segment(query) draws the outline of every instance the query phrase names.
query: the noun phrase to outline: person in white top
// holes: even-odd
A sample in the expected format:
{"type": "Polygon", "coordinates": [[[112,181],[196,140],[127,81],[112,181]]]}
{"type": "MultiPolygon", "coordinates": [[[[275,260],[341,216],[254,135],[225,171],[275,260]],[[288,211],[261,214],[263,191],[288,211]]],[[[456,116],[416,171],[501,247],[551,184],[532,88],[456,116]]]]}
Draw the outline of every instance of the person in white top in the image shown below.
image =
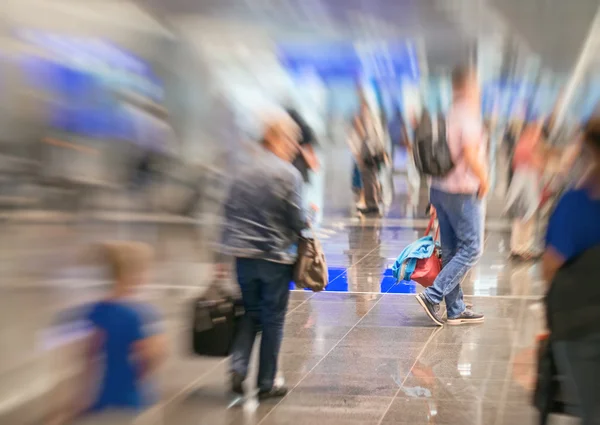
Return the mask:
{"type": "Polygon", "coordinates": [[[482,200],[489,190],[486,151],[486,137],[481,115],[479,88],[475,72],[469,68],[458,68],[452,73],[453,95],[453,102],[447,117],[448,143],[454,164],[452,171],[445,177],[432,179],[430,195],[430,200],[437,213],[441,237],[443,267],[433,285],[417,296],[418,301],[436,325],[443,326],[440,311],[440,303],[445,300],[447,312],[447,325],[457,325],[471,323],[481,323],[484,319],[483,315],[475,313],[464,304],[461,282],[480,257],[483,246],[483,220],[484,208],[482,200]]]}

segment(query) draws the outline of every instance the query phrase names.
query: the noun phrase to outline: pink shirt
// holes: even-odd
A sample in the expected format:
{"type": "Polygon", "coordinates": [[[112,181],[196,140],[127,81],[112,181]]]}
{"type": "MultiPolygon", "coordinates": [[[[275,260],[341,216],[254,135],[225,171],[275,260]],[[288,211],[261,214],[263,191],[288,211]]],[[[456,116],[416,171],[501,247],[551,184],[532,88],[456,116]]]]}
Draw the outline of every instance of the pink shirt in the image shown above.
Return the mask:
{"type": "Polygon", "coordinates": [[[518,141],[513,158],[513,169],[516,169],[520,167],[531,167],[535,168],[538,167],[538,163],[536,149],[541,136],[541,128],[531,127],[526,127],[518,141]]]}
{"type": "Polygon", "coordinates": [[[455,165],[451,172],[445,177],[432,179],[432,187],[449,193],[466,194],[475,194],[479,189],[480,184],[479,180],[472,172],[464,159],[463,150],[467,140],[475,140],[479,151],[479,155],[483,164],[486,164],[486,136],[481,117],[477,110],[470,107],[463,103],[456,103],[451,108],[447,116],[447,142],[455,165]]]}

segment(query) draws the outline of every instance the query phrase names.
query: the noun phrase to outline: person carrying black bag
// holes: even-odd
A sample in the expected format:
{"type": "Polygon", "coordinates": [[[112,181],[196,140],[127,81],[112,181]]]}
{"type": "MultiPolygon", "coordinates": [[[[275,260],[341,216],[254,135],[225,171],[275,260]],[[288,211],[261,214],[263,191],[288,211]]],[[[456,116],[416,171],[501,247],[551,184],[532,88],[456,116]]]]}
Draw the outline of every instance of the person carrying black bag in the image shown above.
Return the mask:
{"type": "Polygon", "coordinates": [[[235,258],[236,273],[243,300],[244,314],[239,321],[233,345],[230,371],[232,393],[244,395],[244,382],[248,376],[250,357],[258,331],[262,330],[257,386],[259,400],[282,397],[287,393],[287,388],[275,386],[275,380],[291,283],[297,258],[301,232],[309,226],[302,205],[302,182],[300,174],[291,163],[298,151],[297,129],[290,117],[286,115],[267,123],[261,147],[238,166],[225,205],[224,215],[225,221],[222,239],[221,253],[235,258]]]}
{"type": "MultiPolygon", "coordinates": [[[[549,221],[546,239],[546,247],[542,262],[544,279],[551,284],[546,299],[550,349],[542,359],[554,360],[557,374],[562,377],[560,391],[569,398],[573,398],[578,410],[575,414],[581,417],[583,425],[600,425],[600,286],[597,281],[600,274],[600,116],[596,116],[589,121],[585,129],[585,139],[583,155],[593,159],[593,166],[580,186],[564,193],[549,221]]],[[[542,374],[538,387],[539,390],[545,378],[542,374]]],[[[555,397],[551,392],[547,397],[555,397]]],[[[542,416],[550,413],[545,411],[542,416]]]]}

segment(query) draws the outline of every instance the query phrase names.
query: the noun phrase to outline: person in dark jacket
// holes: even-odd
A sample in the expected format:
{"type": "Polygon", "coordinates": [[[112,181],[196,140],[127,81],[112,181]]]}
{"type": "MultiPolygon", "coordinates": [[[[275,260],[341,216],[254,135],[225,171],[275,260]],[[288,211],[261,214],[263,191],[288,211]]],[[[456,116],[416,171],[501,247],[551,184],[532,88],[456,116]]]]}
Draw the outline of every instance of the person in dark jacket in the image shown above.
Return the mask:
{"type": "Polygon", "coordinates": [[[319,167],[319,162],[314,149],[317,142],[314,132],[295,108],[288,108],[286,111],[298,127],[299,133],[298,144],[300,148],[298,153],[292,163],[300,173],[305,183],[310,183],[309,171],[318,171],[319,167]]]}
{"type": "Polygon", "coordinates": [[[267,125],[261,148],[238,167],[225,206],[225,222],[223,234],[221,252],[234,258],[238,283],[241,289],[245,313],[239,324],[232,351],[231,366],[231,390],[240,395],[244,393],[243,383],[249,373],[249,363],[257,332],[262,329],[257,387],[259,400],[286,396],[287,388],[275,386],[278,358],[283,336],[283,330],[300,233],[308,226],[301,199],[302,183],[300,173],[291,163],[296,156],[298,148],[296,128],[292,120],[286,116],[267,125]]]}

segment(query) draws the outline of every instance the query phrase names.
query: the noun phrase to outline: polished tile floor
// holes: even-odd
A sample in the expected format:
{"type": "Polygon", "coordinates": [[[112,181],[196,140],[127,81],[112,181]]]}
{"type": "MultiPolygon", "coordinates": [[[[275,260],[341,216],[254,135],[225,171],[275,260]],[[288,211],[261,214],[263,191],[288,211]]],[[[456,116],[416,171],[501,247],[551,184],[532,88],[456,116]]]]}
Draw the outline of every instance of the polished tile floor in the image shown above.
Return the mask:
{"type": "MultiPolygon", "coordinates": [[[[543,324],[539,300],[544,291],[536,264],[509,261],[507,250],[510,236],[504,223],[487,224],[484,257],[462,282],[465,294],[477,310],[486,314],[486,323],[467,327],[434,328],[413,297],[421,289],[412,282],[396,283],[390,269],[401,249],[421,235],[426,225],[422,195],[411,208],[402,207],[406,195],[399,193],[384,219],[367,219],[351,216],[351,197],[342,200],[328,193],[322,194],[329,203],[318,234],[324,246],[330,270],[330,284],[325,292],[317,294],[304,291],[292,291],[280,361],[280,378],[292,389],[284,399],[258,404],[255,399],[234,400],[227,390],[227,360],[196,358],[190,355],[191,320],[190,315],[192,300],[208,280],[209,272],[196,273],[189,240],[172,238],[174,232],[189,235],[189,230],[166,229],[158,239],[168,240],[164,252],[173,252],[171,260],[166,253],[156,265],[161,271],[144,293],[165,315],[165,328],[170,339],[170,357],[158,377],[161,403],[135,420],[141,425],[283,425],[287,424],[354,425],[388,424],[531,425],[538,423],[530,402],[534,364],[534,341],[543,324]]],[[[17,287],[11,284],[0,289],[0,424],[21,425],[46,424],[47,415],[61,409],[69,397],[81,390],[76,379],[82,366],[77,307],[102,295],[105,287],[86,270],[64,272],[72,262],[65,260],[70,232],[64,224],[46,224],[30,236],[34,242],[51,233],[56,247],[44,264],[55,264],[61,259],[60,272],[27,274],[28,279],[49,280],[43,286],[17,287]]],[[[27,260],[17,271],[13,265],[14,243],[0,252],[3,263],[13,276],[29,270],[27,260]]],[[[32,241],[21,244],[23,252],[31,253],[32,241]]],[[[15,242],[23,232],[12,226],[15,242]]],[[[114,420],[99,420],[100,425],[121,423],[114,420]]],[[[556,424],[566,423],[566,418],[556,418],[556,424]]],[[[149,232],[131,232],[148,238],[149,232]]],[[[107,235],[103,227],[94,231],[107,235]]]]}
{"type": "Polygon", "coordinates": [[[182,397],[166,409],[165,423],[190,424],[397,424],[525,425],[537,423],[536,413],[530,406],[534,361],[534,338],[543,325],[538,301],[542,290],[535,264],[520,264],[509,261],[501,246],[507,243],[507,233],[489,232],[486,237],[486,253],[481,262],[463,282],[466,294],[477,310],[486,314],[486,323],[467,327],[434,328],[411,294],[420,291],[414,284],[394,283],[390,268],[399,249],[415,238],[418,230],[409,228],[381,226],[377,221],[361,224],[339,224],[320,230],[330,267],[330,284],[327,291],[319,294],[296,290],[292,294],[280,364],[281,376],[292,390],[284,399],[258,405],[251,399],[232,405],[225,379],[226,363],[220,363],[198,383],[195,391],[182,397]]]}

